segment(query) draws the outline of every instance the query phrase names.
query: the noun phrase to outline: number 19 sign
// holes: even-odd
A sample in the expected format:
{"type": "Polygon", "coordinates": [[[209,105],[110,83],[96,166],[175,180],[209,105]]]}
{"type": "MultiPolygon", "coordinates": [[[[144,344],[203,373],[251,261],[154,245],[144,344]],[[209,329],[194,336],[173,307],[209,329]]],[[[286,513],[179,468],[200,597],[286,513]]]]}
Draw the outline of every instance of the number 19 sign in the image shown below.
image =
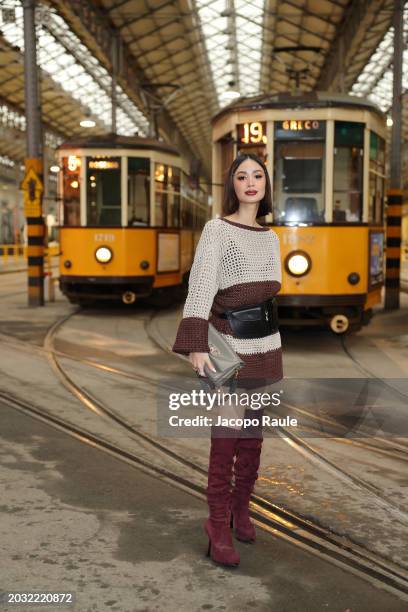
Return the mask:
{"type": "Polygon", "coordinates": [[[266,122],[252,122],[250,123],[238,124],[238,141],[243,144],[267,144],[266,129],[266,122]]]}

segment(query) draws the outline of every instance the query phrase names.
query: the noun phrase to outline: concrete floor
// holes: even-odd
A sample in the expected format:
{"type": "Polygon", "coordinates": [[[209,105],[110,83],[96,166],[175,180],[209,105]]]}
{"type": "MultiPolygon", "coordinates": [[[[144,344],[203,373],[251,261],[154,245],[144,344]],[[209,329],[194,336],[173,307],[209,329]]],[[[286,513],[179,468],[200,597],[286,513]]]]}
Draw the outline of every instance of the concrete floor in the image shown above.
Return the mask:
{"type": "MultiPolygon", "coordinates": [[[[317,610],[331,610],[337,612],[397,612],[406,610],[406,603],[339,568],[278,538],[259,531],[257,545],[236,544],[241,556],[240,568],[228,569],[213,565],[205,556],[206,540],[202,527],[206,514],[205,504],[189,494],[145,474],[112,457],[0,403],[2,417],[0,463],[0,477],[2,485],[1,524],[2,553],[0,562],[1,590],[75,592],[75,606],[51,609],[105,612],[163,611],[240,611],[313,612],[317,610]]],[[[11,606],[1,606],[5,610],[13,610],[11,606]]]]}
{"type": "MultiPolygon", "coordinates": [[[[261,531],[256,546],[238,545],[242,559],[240,567],[232,571],[216,567],[204,556],[206,545],[202,524],[207,512],[204,502],[18,412],[2,404],[0,477],[5,493],[1,509],[2,558],[0,562],[1,590],[71,590],[77,593],[76,610],[232,610],[314,611],[321,609],[356,612],[405,609],[407,603],[322,559],[261,531]]],[[[0,366],[1,388],[25,400],[32,400],[44,410],[62,417],[153,462],[162,464],[162,460],[119,428],[89,412],[58,382],[41,348],[48,329],[58,319],[76,309],[57,294],[57,302],[35,309],[26,307],[25,274],[0,276],[0,366]]],[[[310,516],[368,545],[403,565],[407,564],[405,527],[367,498],[357,497],[355,491],[345,489],[331,476],[296,454],[281,440],[268,440],[264,447],[262,471],[257,490],[277,504],[310,516]]],[[[141,308],[134,311],[88,311],[72,319],[58,334],[57,349],[82,356],[89,356],[130,372],[137,371],[161,380],[190,372],[188,364],[162,352],[146,335],[146,312],[141,308]]],[[[138,426],[156,435],[155,395],[147,384],[99,371],[69,359],[60,360],[73,379],[138,426]]],[[[352,348],[361,360],[371,357],[373,348],[381,345],[381,363],[405,365],[408,300],[403,293],[400,313],[380,315],[352,340],[352,348]]],[[[285,374],[291,376],[303,363],[305,376],[322,371],[322,358],[328,366],[327,375],[336,370],[351,376],[352,364],[338,349],[338,339],[324,332],[312,348],[300,334],[284,337],[285,374]],[[301,357],[307,345],[309,358],[301,357]]],[[[341,452],[331,446],[322,449],[340,463],[346,459],[349,467],[381,484],[380,472],[386,465],[376,457],[341,452]]],[[[175,449],[205,467],[208,454],[208,440],[172,440],[175,449]]],[[[407,488],[401,468],[388,465],[385,480],[389,495],[405,497],[407,488]]],[[[155,332],[171,341],[180,311],[166,312],[156,320],[155,332]]],[[[164,467],[178,469],[170,460],[164,467]]]]}

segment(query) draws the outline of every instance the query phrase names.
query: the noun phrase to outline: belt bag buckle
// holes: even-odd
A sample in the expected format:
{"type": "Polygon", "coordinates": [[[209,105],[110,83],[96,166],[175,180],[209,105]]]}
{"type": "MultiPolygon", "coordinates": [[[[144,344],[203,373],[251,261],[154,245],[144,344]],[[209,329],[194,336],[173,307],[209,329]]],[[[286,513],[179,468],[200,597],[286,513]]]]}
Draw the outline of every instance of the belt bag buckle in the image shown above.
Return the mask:
{"type": "Polygon", "coordinates": [[[274,314],[272,304],[267,301],[256,305],[252,305],[235,309],[230,309],[225,311],[228,320],[235,337],[240,338],[259,338],[264,337],[276,331],[276,322],[274,319],[274,314]]]}

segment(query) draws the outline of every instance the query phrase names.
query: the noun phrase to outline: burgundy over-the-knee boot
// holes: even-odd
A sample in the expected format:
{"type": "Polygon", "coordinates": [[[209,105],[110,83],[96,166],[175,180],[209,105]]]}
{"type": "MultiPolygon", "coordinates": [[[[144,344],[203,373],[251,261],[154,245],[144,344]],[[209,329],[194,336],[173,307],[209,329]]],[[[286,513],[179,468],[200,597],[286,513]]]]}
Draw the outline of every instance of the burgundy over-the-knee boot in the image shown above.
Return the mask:
{"type": "Polygon", "coordinates": [[[230,529],[231,495],[232,468],[237,438],[232,437],[226,438],[212,437],[209,463],[207,497],[209,508],[209,519],[203,524],[209,539],[208,553],[214,562],[222,565],[237,566],[240,561],[239,553],[234,549],[230,529]]]}
{"type": "Polygon", "coordinates": [[[234,467],[235,479],[235,484],[232,494],[232,511],[231,524],[233,525],[237,539],[244,542],[254,542],[256,538],[255,526],[251,523],[249,516],[249,503],[251,494],[258,476],[263,438],[247,438],[243,437],[238,439],[236,449],[236,458],[234,467]]]}

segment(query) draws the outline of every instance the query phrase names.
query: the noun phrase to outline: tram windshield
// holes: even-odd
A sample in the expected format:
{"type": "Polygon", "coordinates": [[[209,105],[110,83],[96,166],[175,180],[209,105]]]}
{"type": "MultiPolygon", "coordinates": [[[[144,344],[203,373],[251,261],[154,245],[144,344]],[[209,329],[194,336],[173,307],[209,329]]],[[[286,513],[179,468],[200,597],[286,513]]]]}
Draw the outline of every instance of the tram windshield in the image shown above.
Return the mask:
{"type": "Polygon", "coordinates": [[[307,223],[324,221],[324,178],[325,146],[324,142],[309,142],[305,140],[296,140],[291,142],[276,140],[275,144],[274,187],[274,218],[277,223],[307,223]]]}
{"type": "Polygon", "coordinates": [[[101,226],[121,226],[121,157],[86,157],[87,171],[87,221],[88,225],[101,226]]]}

